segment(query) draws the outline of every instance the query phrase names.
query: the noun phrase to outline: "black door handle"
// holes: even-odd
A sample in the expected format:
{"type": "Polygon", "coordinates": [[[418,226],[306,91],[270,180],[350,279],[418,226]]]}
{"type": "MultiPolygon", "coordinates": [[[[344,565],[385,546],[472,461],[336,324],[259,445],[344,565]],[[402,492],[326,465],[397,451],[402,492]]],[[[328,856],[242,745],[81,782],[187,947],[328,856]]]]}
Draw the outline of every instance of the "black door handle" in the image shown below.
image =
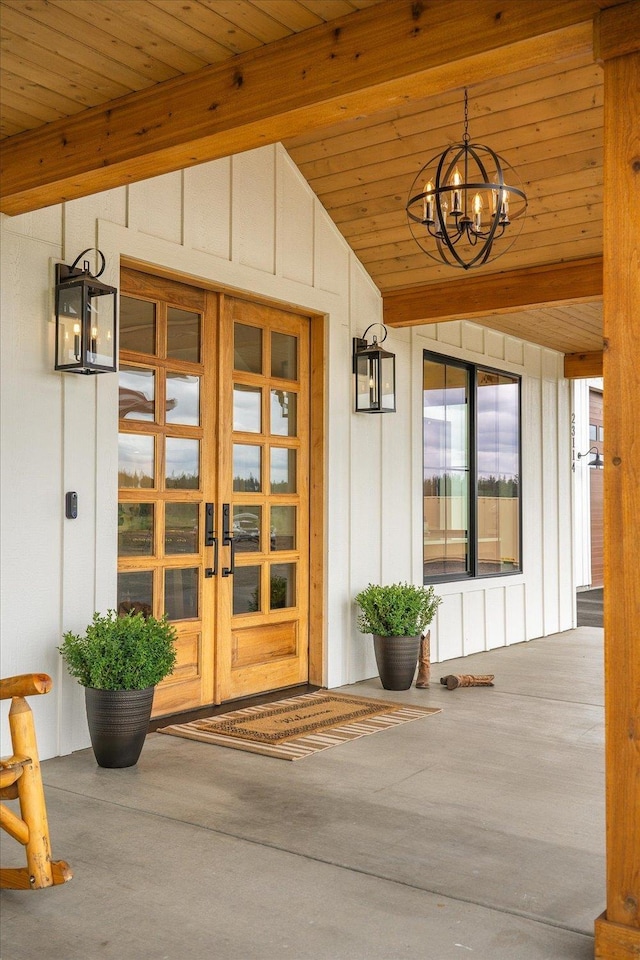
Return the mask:
{"type": "Polygon", "coordinates": [[[205,508],[205,535],[204,539],[205,547],[211,546],[214,548],[213,557],[213,567],[206,568],[204,574],[207,579],[216,576],[218,565],[218,539],[215,535],[214,518],[214,503],[206,503],[205,508]]]}
{"type": "Polygon", "coordinates": [[[230,504],[223,504],[222,509],[222,542],[224,546],[230,546],[230,567],[223,567],[221,573],[222,577],[227,577],[233,575],[235,571],[235,542],[230,530],[230,504]]]}

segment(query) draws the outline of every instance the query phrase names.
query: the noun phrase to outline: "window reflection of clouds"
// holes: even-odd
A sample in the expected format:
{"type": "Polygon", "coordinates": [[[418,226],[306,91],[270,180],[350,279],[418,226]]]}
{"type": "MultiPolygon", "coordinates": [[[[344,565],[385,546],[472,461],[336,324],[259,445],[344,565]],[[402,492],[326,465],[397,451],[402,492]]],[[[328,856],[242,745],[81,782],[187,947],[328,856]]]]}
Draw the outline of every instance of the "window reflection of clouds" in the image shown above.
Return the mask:
{"type": "Polygon", "coordinates": [[[429,382],[429,388],[423,391],[423,410],[425,422],[424,439],[424,453],[425,475],[437,472],[455,470],[466,471],[468,467],[467,437],[468,433],[467,372],[458,368],[428,363],[426,366],[425,377],[429,382]],[[431,382],[444,381],[442,386],[431,386],[431,382]]]}
{"type": "Polygon", "coordinates": [[[166,385],[166,422],[171,423],[178,423],[184,425],[199,425],[199,377],[176,374],[168,374],[166,385]]]}
{"type": "Polygon", "coordinates": [[[118,439],[118,463],[119,487],[149,487],[153,485],[154,475],[154,437],[135,434],[120,433],[118,439]]]}
{"type": "Polygon", "coordinates": [[[233,449],[233,467],[234,489],[244,489],[244,486],[235,486],[238,481],[246,482],[251,481],[252,485],[251,489],[259,490],[261,487],[261,447],[245,444],[234,444],[233,449]]]}
{"type": "Polygon", "coordinates": [[[166,440],[166,478],[199,477],[199,441],[195,440],[169,437],[166,440]]]}
{"type": "Polygon", "coordinates": [[[134,434],[119,434],[119,452],[120,468],[122,469],[126,466],[136,469],[145,468],[153,463],[153,451],[154,441],[152,437],[134,434]]]}
{"type": "Polygon", "coordinates": [[[519,473],[519,423],[518,382],[501,377],[499,384],[480,385],[478,389],[477,408],[477,444],[478,474],[483,477],[490,476],[517,477],[519,473]]]}
{"type": "Polygon", "coordinates": [[[288,480],[288,460],[287,451],[279,450],[272,450],[271,463],[271,477],[272,483],[280,483],[288,480]]]}
{"type": "Polygon", "coordinates": [[[235,385],[233,396],[233,429],[239,431],[259,433],[261,429],[261,390],[257,388],[235,385]]]}

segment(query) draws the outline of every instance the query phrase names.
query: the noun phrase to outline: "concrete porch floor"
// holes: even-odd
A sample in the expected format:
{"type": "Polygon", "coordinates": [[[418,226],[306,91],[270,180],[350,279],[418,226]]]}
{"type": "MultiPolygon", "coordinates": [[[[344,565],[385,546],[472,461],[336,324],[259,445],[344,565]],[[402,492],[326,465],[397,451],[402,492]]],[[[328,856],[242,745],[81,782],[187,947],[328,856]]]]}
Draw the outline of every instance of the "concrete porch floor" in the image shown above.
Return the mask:
{"type": "MultiPolygon", "coordinates": [[[[408,960],[586,960],[593,957],[593,921],[604,909],[604,835],[602,629],[584,627],[562,634],[434,666],[430,690],[383,691],[377,679],[341,689],[363,695],[441,707],[442,713],[292,763],[150,733],[137,767],[121,770],[98,769],[90,749],[42,763],[54,857],[68,860],[75,874],[70,884],[37,892],[1,891],[1,942],[3,960],[408,960]],[[441,674],[495,672],[496,687],[447,690],[438,683],[441,674]]],[[[3,834],[3,863],[20,863],[21,849],[3,834]]]]}

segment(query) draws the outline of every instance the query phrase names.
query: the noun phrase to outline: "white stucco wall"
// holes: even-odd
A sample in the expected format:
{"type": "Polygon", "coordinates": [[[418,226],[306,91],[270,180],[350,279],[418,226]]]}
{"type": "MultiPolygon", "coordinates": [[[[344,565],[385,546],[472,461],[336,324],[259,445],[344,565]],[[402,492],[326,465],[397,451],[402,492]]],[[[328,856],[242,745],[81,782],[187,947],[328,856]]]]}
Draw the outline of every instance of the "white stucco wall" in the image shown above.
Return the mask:
{"type": "Polygon", "coordinates": [[[328,684],[332,687],[376,675],[370,639],[357,634],[352,596],[370,581],[422,580],[422,351],[426,348],[523,375],[524,574],[512,577],[437,586],[445,598],[432,629],[433,659],[440,660],[568,629],[574,622],[568,383],[562,379],[561,356],[470,323],[459,322],[390,332],[386,344],[397,356],[398,413],[379,417],[352,414],[351,338],[381,318],[381,296],[281,146],[266,148],[16,218],[2,217],[1,437],[2,605],[1,676],[43,670],[54,677],[55,692],[34,702],[42,758],[68,752],[88,745],[82,690],[68,678],[55,650],[64,629],[82,629],[94,611],[115,605],[117,508],[117,377],[80,377],[53,373],[52,264],[59,258],[71,263],[84,248],[98,246],[107,258],[104,280],[117,286],[120,257],[129,257],[236,290],[328,315],[325,374],[327,378],[326,580],[328,684]],[[64,519],[64,492],[77,490],[80,514],[75,522],[64,519]]]}

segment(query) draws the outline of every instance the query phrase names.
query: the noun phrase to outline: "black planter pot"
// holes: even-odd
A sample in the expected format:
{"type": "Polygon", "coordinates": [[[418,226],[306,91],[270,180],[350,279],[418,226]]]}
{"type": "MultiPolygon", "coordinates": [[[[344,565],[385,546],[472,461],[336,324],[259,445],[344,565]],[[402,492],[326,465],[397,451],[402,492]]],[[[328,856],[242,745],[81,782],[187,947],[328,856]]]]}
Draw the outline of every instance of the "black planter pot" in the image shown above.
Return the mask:
{"type": "Polygon", "coordinates": [[[135,765],[141,753],[149,723],[155,687],[152,686],[142,690],[119,690],[111,691],[85,688],[85,701],[91,742],[98,766],[109,768],[120,768],[135,765]]]}
{"type": "Polygon", "coordinates": [[[374,650],[380,678],[384,689],[393,690],[405,690],[411,688],[417,665],[421,640],[421,636],[411,637],[401,636],[391,637],[374,635],[374,650]]]}

